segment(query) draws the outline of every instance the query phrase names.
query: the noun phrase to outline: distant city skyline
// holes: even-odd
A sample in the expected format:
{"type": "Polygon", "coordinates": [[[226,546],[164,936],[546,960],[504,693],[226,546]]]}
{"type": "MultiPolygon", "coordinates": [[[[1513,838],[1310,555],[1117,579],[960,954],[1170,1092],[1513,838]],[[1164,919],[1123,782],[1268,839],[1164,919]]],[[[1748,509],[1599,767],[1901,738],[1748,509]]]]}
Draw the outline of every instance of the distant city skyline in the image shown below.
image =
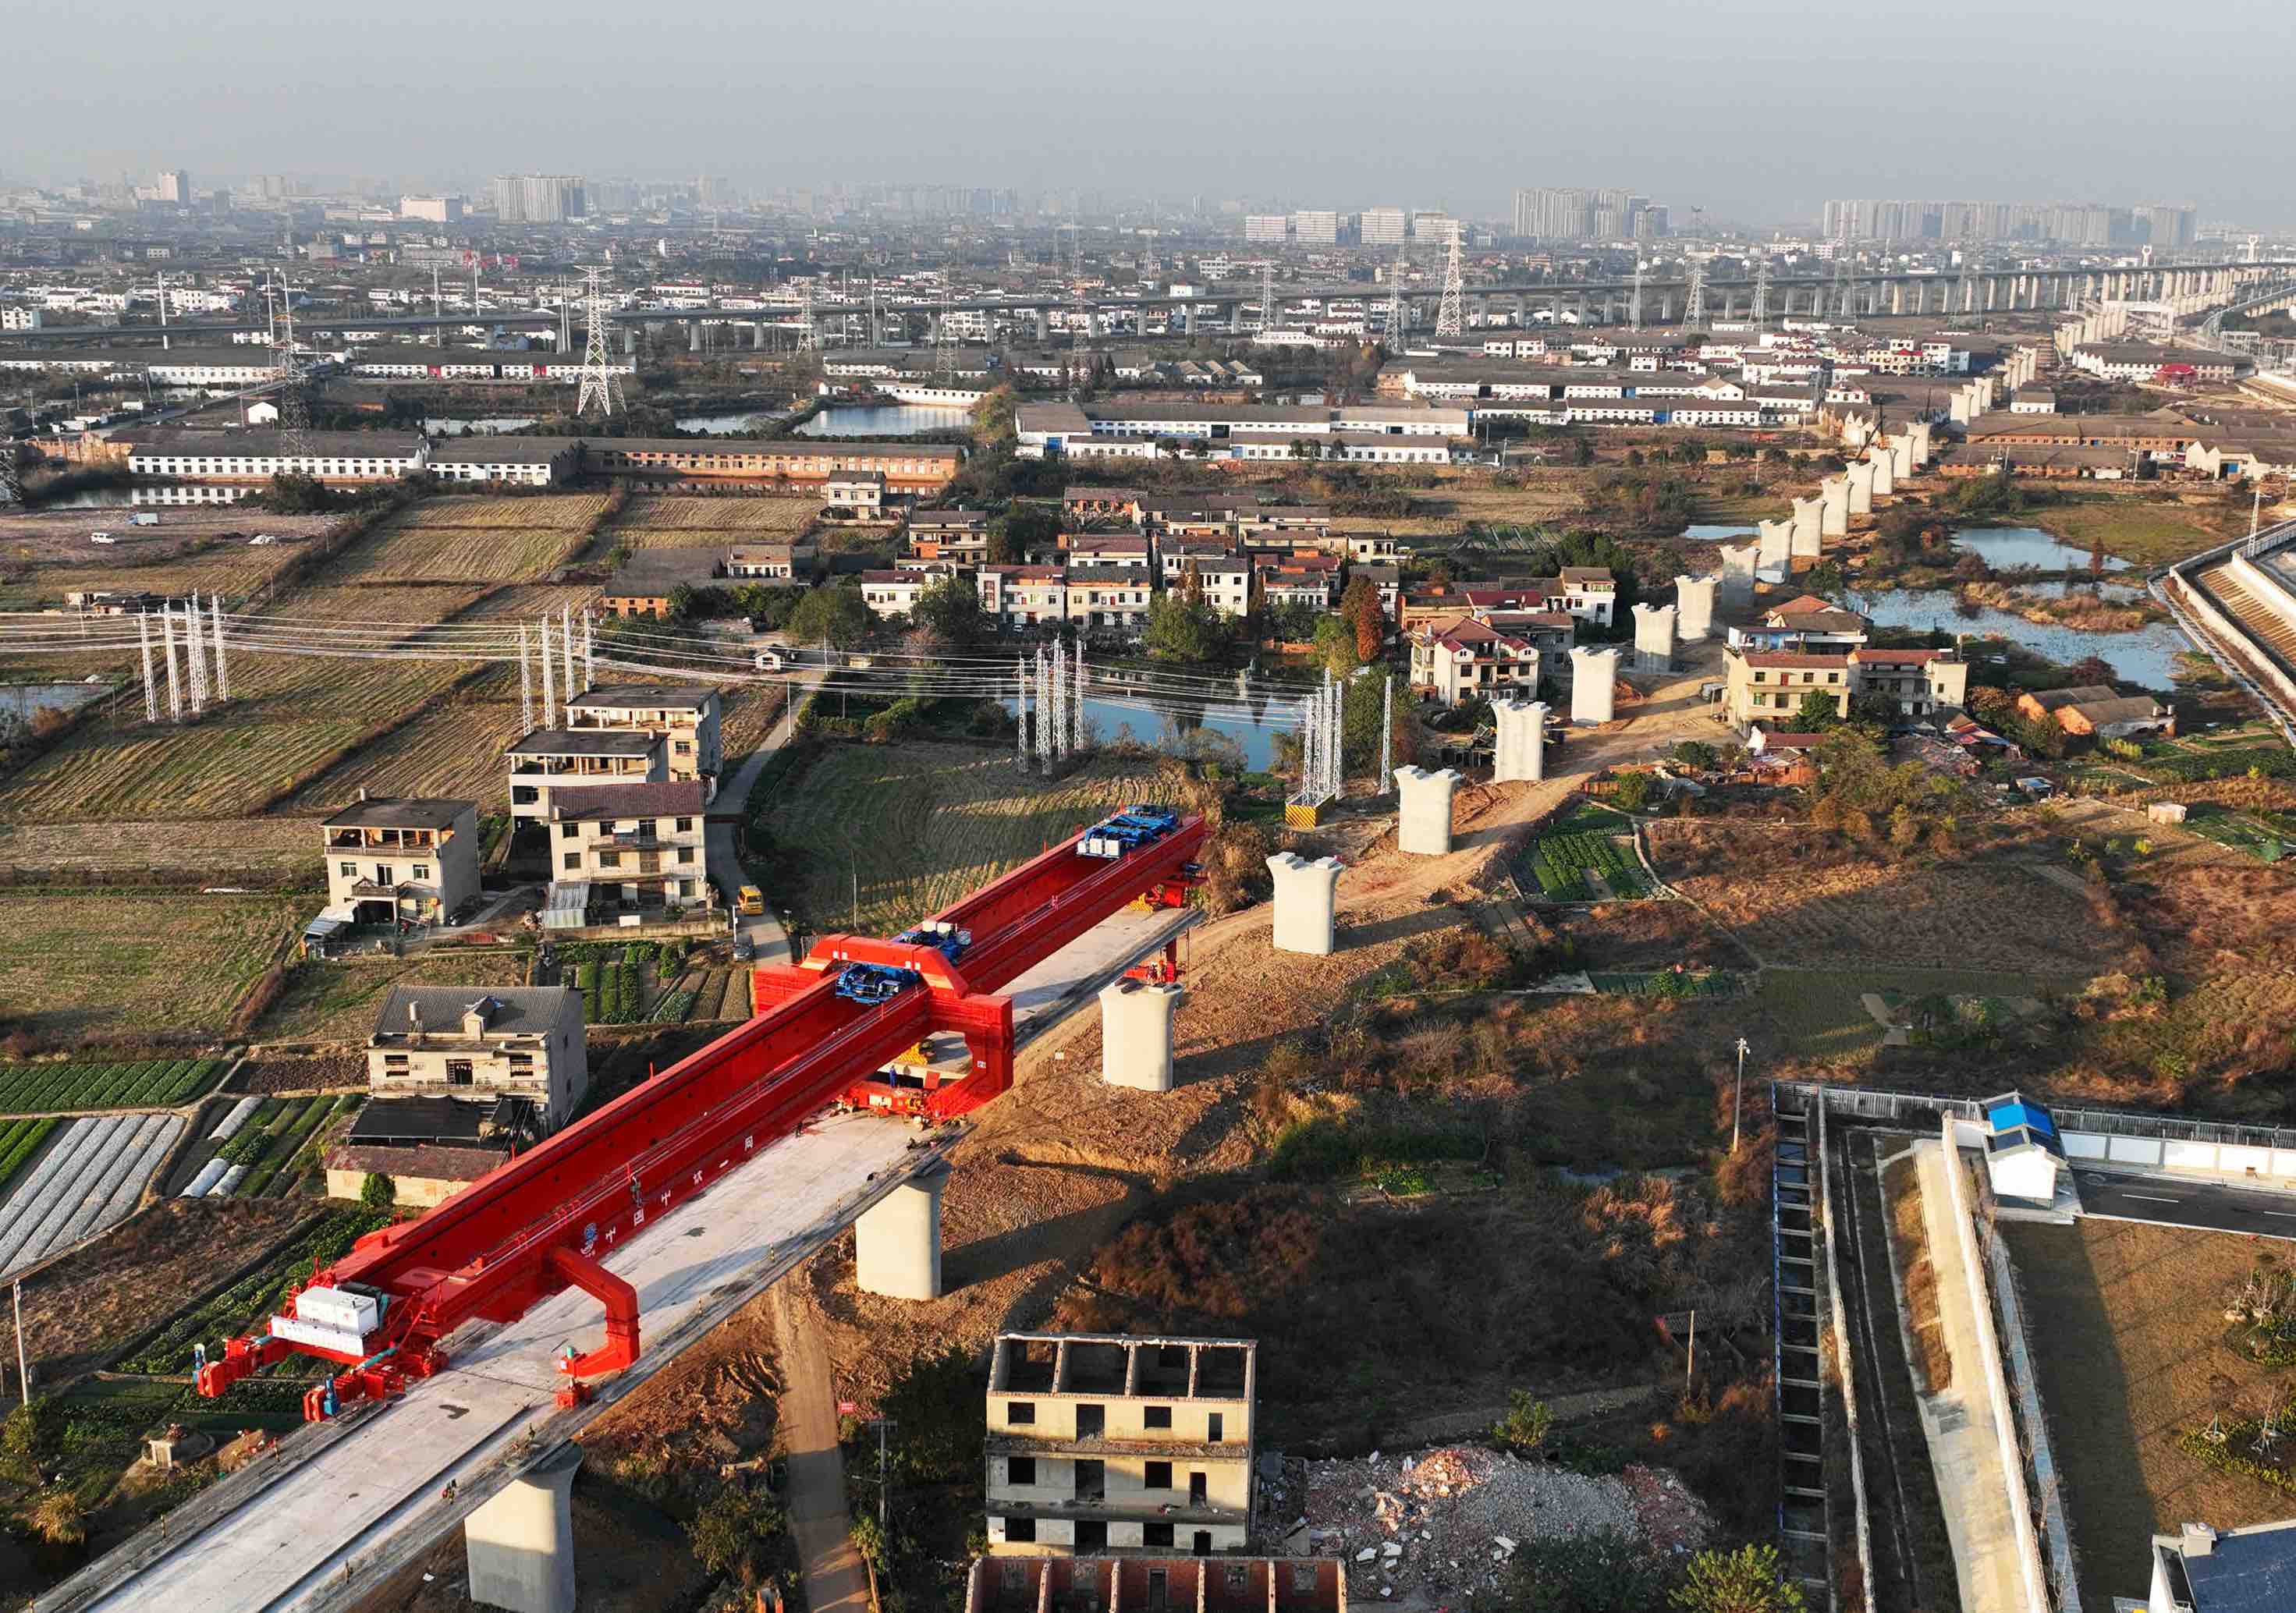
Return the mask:
{"type": "MultiPolygon", "coordinates": [[[[670,17],[600,4],[455,8],[419,0],[380,20],[314,18],[283,31],[266,9],[232,0],[198,12],[130,0],[102,29],[55,5],[12,19],[12,81],[9,171],[47,183],[186,169],[194,176],[320,170],[399,176],[426,194],[448,185],[477,200],[495,174],[662,175],[707,171],[750,189],[912,181],[1175,196],[1215,192],[1289,211],[1398,206],[1504,219],[1517,189],[1626,187],[1669,206],[1677,232],[1694,216],[1766,228],[1813,230],[1827,199],[1864,195],[2192,201],[2204,224],[2273,228],[2296,225],[2296,202],[2268,163],[2225,158],[2284,148],[2296,126],[2269,47],[2180,58],[2160,48],[2152,14],[2108,2],[2073,19],[2038,0],[1938,0],[1919,29],[1846,28],[1837,9],[1808,0],[1671,11],[1622,56],[1615,15],[1467,0],[1398,28],[1390,7],[1172,0],[1151,22],[1026,0],[989,8],[906,1],[786,12],[701,0],[670,17]],[[1744,135],[1685,138],[1687,124],[1744,135]]],[[[2225,0],[2211,15],[2218,37],[2263,43],[2292,32],[2278,0],[2225,0]]]]}

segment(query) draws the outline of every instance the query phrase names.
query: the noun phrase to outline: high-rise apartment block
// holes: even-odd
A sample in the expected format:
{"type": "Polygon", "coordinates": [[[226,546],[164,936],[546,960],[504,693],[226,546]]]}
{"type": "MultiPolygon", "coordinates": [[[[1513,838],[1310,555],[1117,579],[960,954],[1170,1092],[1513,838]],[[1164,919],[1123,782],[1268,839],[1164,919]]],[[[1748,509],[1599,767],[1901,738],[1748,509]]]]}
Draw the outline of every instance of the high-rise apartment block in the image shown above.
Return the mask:
{"type": "Polygon", "coordinates": [[[1666,233],[1666,209],[1654,206],[1646,197],[1623,190],[1544,187],[1518,190],[1514,196],[1513,234],[1525,239],[1560,241],[1596,240],[1609,242],[1650,239],[1666,233]]]}
{"type": "Polygon", "coordinates": [[[188,172],[181,169],[161,170],[156,178],[157,201],[168,203],[188,204],[193,201],[192,185],[188,172]]]}
{"type": "Polygon", "coordinates": [[[462,222],[465,205],[463,198],[449,196],[402,196],[398,205],[398,216],[402,218],[444,224],[462,222]]]}
{"type": "Polygon", "coordinates": [[[1390,246],[1401,244],[1406,238],[1406,215],[1401,208],[1381,207],[1365,209],[1358,217],[1358,232],[1360,242],[1365,246],[1390,246]]]}
{"type": "Polygon", "coordinates": [[[585,182],[578,176],[536,175],[497,176],[494,183],[496,219],[503,223],[558,223],[584,217],[587,211],[585,182]]]}
{"type": "Polygon", "coordinates": [[[1247,242],[1282,244],[1289,239],[1289,219],[1286,215],[1247,214],[1244,220],[1244,238],[1247,242]]]}
{"type": "Polygon", "coordinates": [[[2197,234],[2197,209],[2186,204],[2147,204],[2133,209],[2088,203],[1866,199],[1828,201],[1820,218],[1820,234],[1835,241],[1911,242],[2042,242],[2087,247],[2142,246],[2177,248],[2190,245],[2197,234]]]}
{"type": "Polygon", "coordinates": [[[1329,246],[1336,243],[1339,215],[1332,209],[1295,211],[1290,217],[1293,237],[1299,244],[1329,246]]]}
{"type": "Polygon", "coordinates": [[[1087,1555],[1115,1552],[1198,1555],[1245,1550],[1252,1516],[1256,1344],[1248,1340],[1013,1332],[996,1340],[987,1406],[986,1509],[991,1552],[1017,1555],[1087,1555]]]}

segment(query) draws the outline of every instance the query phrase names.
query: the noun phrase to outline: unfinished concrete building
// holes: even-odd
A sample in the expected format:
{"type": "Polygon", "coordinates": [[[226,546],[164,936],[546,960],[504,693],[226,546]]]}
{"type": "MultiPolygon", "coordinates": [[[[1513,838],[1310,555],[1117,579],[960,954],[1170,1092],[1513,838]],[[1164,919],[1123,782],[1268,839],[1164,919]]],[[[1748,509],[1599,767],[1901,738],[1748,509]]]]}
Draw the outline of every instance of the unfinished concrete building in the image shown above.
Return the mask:
{"type": "Polygon", "coordinates": [[[1234,1559],[1205,1563],[1188,1558],[1064,1559],[996,1556],[975,1559],[968,1571],[964,1613],[1346,1613],[1347,1583],[1345,1563],[1330,1558],[1234,1559]]]}
{"type": "Polygon", "coordinates": [[[991,1553],[1002,1555],[1086,1556],[1113,1552],[1201,1555],[1245,1550],[1252,1515],[1256,1343],[1248,1340],[1012,1332],[996,1341],[988,1401],[986,1507],[991,1553]]]}

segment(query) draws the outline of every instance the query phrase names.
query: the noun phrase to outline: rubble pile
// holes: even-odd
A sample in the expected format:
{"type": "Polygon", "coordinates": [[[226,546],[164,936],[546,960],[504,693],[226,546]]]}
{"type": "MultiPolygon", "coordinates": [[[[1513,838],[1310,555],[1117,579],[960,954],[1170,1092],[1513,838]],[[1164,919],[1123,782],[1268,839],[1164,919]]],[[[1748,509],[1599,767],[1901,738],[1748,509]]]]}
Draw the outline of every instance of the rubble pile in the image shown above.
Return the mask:
{"type": "Polygon", "coordinates": [[[1528,1541],[1614,1530],[1638,1536],[1666,1551],[1694,1550],[1705,1538],[1709,1522],[1700,1504],[1671,1473],[1632,1466],[1617,1477],[1588,1477],[1546,1462],[1471,1446],[1446,1446],[1414,1454],[1306,1462],[1304,1502],[1290,1507],[1288,1549],[1347,1560],[1351,1596],[1390,1598],[1421,1589],[1444,1593],[1488,1592],[1502,1586],[1513,1554],[1528,1541]]]}

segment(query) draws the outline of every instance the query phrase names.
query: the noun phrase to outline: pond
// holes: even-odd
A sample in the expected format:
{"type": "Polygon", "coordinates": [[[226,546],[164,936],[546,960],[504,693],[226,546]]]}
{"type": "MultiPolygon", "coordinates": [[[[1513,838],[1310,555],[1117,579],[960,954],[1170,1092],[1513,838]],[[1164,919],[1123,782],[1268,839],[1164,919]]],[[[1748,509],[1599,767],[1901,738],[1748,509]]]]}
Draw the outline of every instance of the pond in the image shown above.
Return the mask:
{"type": "MultiPolygon", "coordinates": [[[[2054,535],[2033,527],[1966,528],[1955,534],[1952,544],[1958,550],[1977,554],[1996,569],[2031,568],[2046,571],[2088,570],[2091,558],[2087,550],[2069,545],[2054,535]]],[[[2130,561],[2108,555],[2103,563],[2108,571],[2128,569],[2130,561]]]]}
{"type": "Polygon", "coordinates": [[[111,685],[104,681],[93,684],[73,683],[0,684],[0,718],[27,720],[45,711],[69,711],[110,692],[111,685]]]}
{"type": "MultiPolygon", "coordinates": [[[[1308,691],[1255,684],[1247,698],[1228,700],[1143,692],[1136,700],[1121,696],[1088,698],[1084,701],[1086,721],[1099,743],[1112,743],[1123,738],[1174,754],[1191,755],[1199,745],[1215,760],[1226,746],[1195,738],[1199,733],[1218,736],[1240,749],[1244,765],[1254,770],[1266,770],[1274,764],[1277,737],[1297,733],[1300,718],[1293,700],[1308,691]]],[[[1004,700],[1006,710],[1013,710],[1014,701],[1004,700]]]]}
{"type": "Polygon", "coordinates": [[[534,417],[480,417],[468,419],[448,418],[426,418],[420,423],[424,433],[454,436],[469,434],[484,435],[519,430],[533,426],[537,422],[534,417]]]}
{"type": "Polygon", "coordinates": [[[1726,523],[1691,524],[1686,528],[1684,536],[1693,542],[1724,542],[1742,537],[1758,536],[1758,528],[1754,523],[1726,523]]]}
{"type": "Polygon", "coordinates": [[[2193,648],[2173,625],[2157,622],[2127,633],[2103,633],[2030,622],[2013,613],[1985,607],[1966,608],[1954,591],[1939,589],[1894,591],[1849,597],[1852,608],[1871,619],[1876,626],[2001,636],[2064,666],[2095,655],[2112,667],[2117,678],[2163,692],[2170,688],[2176,656],[2193,648]]]}
{"type": "Polygon", "coordinates": [[[873,438],[923,435],[937,432],[963,430],[970,427],[970,413],[961,408],[894,404],[890,405],[831,405],[795,429],[798,436],[834,438],[873,438]]]}
{"type": "Polygon", "coordinates": [[[735,413],[679,417],[674,422],[679,430],[722,436],[759,436],[773,427],[781,415],[771,408],[735,413]]]}

